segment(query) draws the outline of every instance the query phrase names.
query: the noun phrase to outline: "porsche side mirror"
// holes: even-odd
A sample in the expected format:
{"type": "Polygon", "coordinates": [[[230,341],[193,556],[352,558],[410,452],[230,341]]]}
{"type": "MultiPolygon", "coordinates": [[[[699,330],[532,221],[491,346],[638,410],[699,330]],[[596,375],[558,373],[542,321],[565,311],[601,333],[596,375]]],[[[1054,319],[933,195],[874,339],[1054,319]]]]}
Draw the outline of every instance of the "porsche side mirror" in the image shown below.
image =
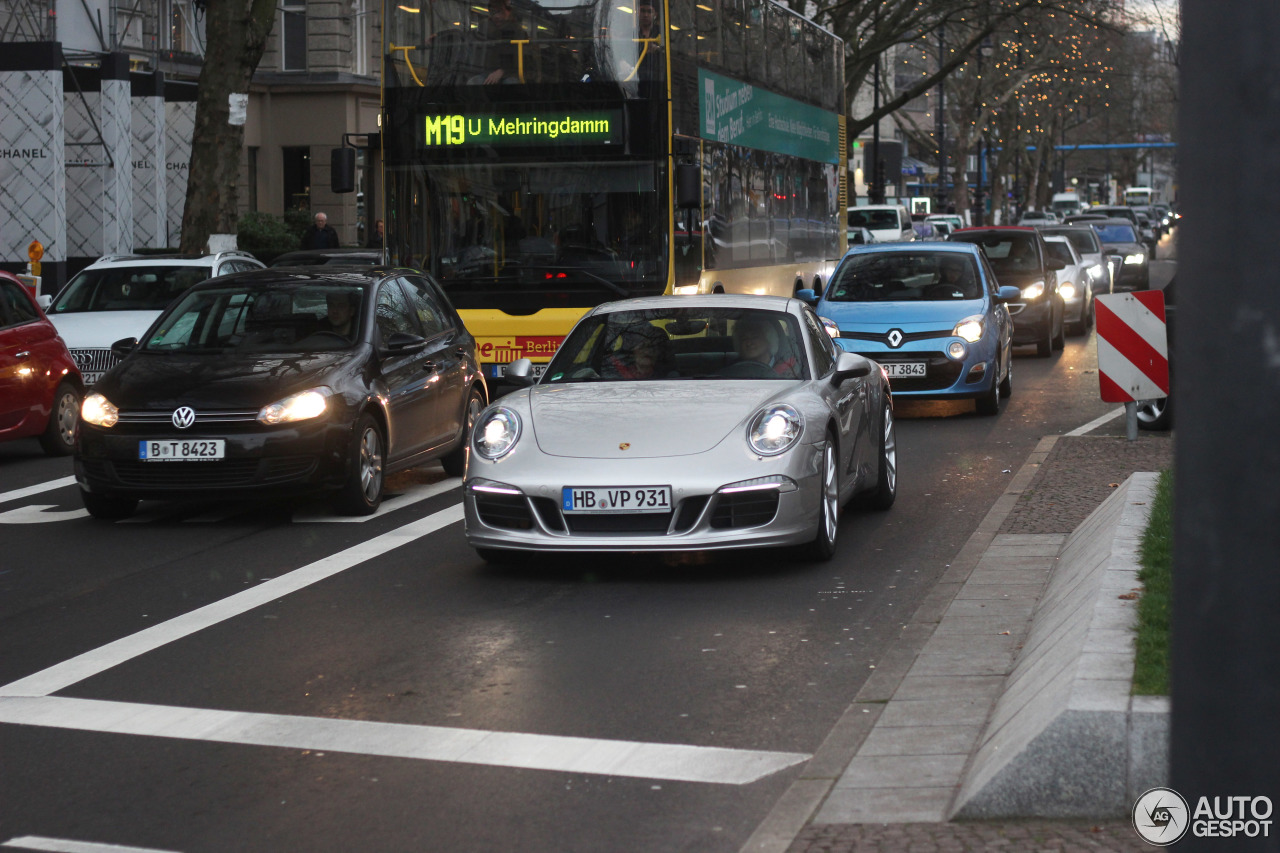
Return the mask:
{"type": "Polygon", "coordinates": [[[870,375],[873,369],[873,362],[866,358],[855,353],[847,352],[841,352],[837,359],[834,380],[837,384],[847,379],[866,377],[870,375]]]}

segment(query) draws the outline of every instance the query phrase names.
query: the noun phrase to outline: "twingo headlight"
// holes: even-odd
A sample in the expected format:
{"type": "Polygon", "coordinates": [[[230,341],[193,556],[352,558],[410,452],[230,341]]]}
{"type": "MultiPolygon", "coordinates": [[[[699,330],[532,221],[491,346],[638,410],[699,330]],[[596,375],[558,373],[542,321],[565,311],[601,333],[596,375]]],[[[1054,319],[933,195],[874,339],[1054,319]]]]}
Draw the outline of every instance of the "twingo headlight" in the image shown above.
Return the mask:
{"type": "Polygon", "coordinates": [[[320,387],[299,392],[263,407],[257,415],[257,421],[267,425],[275,425],[312,419],[324,414],[327,409],[328,388],[320,387]]]}
{"type": "Polygon", "coordinates": [[[1045,285],[1043,281],[1036,281],[1022,288],[1022,297],[1027,300],[1033,300],[1038,298],[1044,294],[1045,290],[1045,285]]]}
{"type": "Polygon", "coordinates": [[[985,330],[984,318],[980,315],[973,315],[960,320],[954,328],[952,334],[970,343],[975,343],[981,339],[985,330]]]}
{"type": "Polygon", "coordinates": [[[838,324],[829,318],[823,317],[819,318],[828,335],[834,339],[839,339],[840,335],[840,330],[838,324]]]}
{"type": "Polygon", "coordinates": [[[519,439],[521,432],[521,421],[514,411],[502,406],[487,413],[473,429],[473,443],[476,453],[483,458],[490,460],[498,459],[510,452],[519,439]]]}
{"type": "Polygon", "coordinates": [[[1145,262],[1145,255],[1141,253],[1133,253],[1125,256],[1124,261],[1124,265],[1139,265],[1145,262]]]}
{"type": "Polygon", "coordinates": [[[801,414],[790,405],[781,404],[768,407],[759,412],[751,421],[748,431],[748,443],[753,451],[763,456],[773,456],[786,451],[798,441],[803,431],[804,423],[801,414]]]}
{"type": "Polygon", "coordinates": [[[100,393],[91,393],[84,398],[81,409],[81,418],[86,422],[95,426],[104,427],[110,427],[116,424],[118,420],[118,408],[109,401],[100,393]]]}

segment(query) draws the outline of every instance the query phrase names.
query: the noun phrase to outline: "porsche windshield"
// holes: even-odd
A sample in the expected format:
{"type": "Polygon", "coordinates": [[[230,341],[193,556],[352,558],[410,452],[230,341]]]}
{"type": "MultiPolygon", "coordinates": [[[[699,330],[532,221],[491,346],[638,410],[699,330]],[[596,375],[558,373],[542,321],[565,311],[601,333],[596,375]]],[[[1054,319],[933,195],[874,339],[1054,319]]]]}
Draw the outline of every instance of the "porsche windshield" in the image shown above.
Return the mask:
{"type": "Polygon", "coordinates": [[[981,298],[981,286],[973,257],[957,252],[894,252],[852,254],[838,267],[825,297],[832,302],[911,302],[965,300],[981,298]]]}
{"type": "Polygon", "coordinates": [[[775,311],[732,308],[668,308],[604,313],[589,317],[576,326],[548,367],[543,383],[685,379],[737,380],[741,379],[797,380],[809,377],[800,327],[792,315],[775,311]]]}
{"type": "Polygon", "coordinates": [[[350,349],[359,338],[363,289],[356,286],[329,283],[282,287],[221,287],[191,292],[165,315],[154,333],[145,341],[144,350],[150,352],[211,352],[239,354],[314,352],[350,349]]]}
{"type": "Polygon", "coordinates": [[[190,287],[212,277],[212,266],[173,265],[141,265],[136,266],[116,266],[84,270],[77,274],[59,295],[49,313],[67,313],[101,311],[161,311],[190,287]]]}

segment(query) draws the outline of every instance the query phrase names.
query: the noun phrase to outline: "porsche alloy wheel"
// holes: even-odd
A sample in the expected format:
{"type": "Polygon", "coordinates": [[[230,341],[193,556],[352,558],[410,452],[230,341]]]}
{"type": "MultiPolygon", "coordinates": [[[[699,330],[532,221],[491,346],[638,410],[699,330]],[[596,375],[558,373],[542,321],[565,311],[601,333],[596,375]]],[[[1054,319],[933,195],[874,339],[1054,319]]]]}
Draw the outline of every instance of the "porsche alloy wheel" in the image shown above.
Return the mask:
{"type": "Polygon", "coordinates": [[[837,467],[837,453],[834,437],[829,435],[823,451],[821,475],[822,479],[817,528],[814,540],[806,545],[806,556],[813,561],[828,561],[835,554],[839,517],[839,477],[837,467]]]}

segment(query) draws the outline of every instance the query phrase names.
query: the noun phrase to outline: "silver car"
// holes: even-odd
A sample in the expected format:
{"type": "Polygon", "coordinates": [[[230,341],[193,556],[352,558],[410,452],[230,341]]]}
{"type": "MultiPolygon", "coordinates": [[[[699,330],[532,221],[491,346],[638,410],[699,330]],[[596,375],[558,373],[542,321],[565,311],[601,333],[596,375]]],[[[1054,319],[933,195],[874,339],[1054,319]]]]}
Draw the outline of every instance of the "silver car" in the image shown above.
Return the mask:
{"type": "MultiPolygon", "coordinates": [[[[888,509],[896,498],[896,443],[889,381],[877,362],[837,349],[822,322],[804,302],[782,297],[712,295],[646,298],[609,303],[593,309],[572,329],[540,380],[495,402],[476,419],[465,481],[466,538],[486,561],[509,561],[523,551],[687,551],[762,546],[797,546],[811,559],[828,560],[835,551],[840,508],[854,497],[869,508],[888,509]]],[[[509,367],[508,378],[528,377],[529,365],[523,360],[509,367]]]]}

